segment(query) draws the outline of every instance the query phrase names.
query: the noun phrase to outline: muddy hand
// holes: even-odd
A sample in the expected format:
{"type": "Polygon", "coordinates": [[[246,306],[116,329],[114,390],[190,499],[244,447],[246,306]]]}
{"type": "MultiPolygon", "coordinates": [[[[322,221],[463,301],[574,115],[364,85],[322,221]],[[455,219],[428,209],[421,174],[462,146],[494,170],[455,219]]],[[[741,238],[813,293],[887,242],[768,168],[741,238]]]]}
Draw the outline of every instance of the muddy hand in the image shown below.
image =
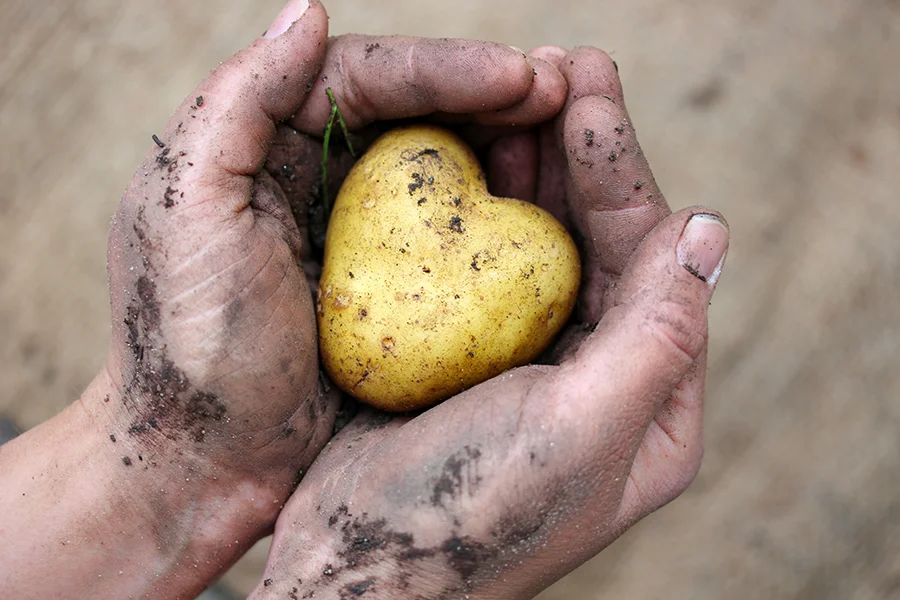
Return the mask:
{"type": "MultiPolygon", "coordinates": [[[[301,264],[314,276],[316,268],[303,207],[317,200],[321,137],[331,110],[326,84],[351,130],[357,131],[377,120],[422,116],[436,111],[468,113],[506,109],[523,122],[544,120],[562,107],[565,82],[550,64],[544,66],[556,76],[541,83],[556,90],[557,103],[532,108],[528,102],[536,87],[533,68],[523,55],[506,46],[473,42],[351,36],[326,39],[324,7],[313,2],[301,20],[284,34],[291,21],[281,17],[256,46],[267,49],[227,62],[188,99],[167,127],[128,190],[115,221],[110,245],[115,334],[114,355],[110,368],[122,390],[122,414],[128,418],[125,438],[148,444],[176,443],[181,452],[202,455],[205,461],[254,474],[282,498],[331,435],[337,396],[320,377],[311,293],[301,264]],[[303,45],[289,57],[278,46],[303,45]]],[[[285,12],[291,16],[304,2],[291,2],[285,12]]]]}
{"type": "Polygon", "coordinates": [[[491,181],[495,191],[532,198],[566,220],[581,241],[587,274],[579,311],[582,319],[559,353],[559,364],[529,366],[506,373],[415,417],[396,417],[374,412],[363,412],[325,447],[279,518],[265,576],[252,598],[314,597],[415,598],[529,598],[603,549],[636,521],[681,494],[696,473],[702,452],[701,425],[708,308],[728,242],[728,229],[714,212],[696,207],[671,215],[636,142],[612,60],[595,49],[570,52],[545,47],[536,53],[559,65],[569,84],[569,98],[561,116],[538,134],[517,134],[498,140],[490,154],[491,181]]]}
{"type": "Polygon", "coordinates": [[[565,80],[553,66],[503,45],[463,41],[349,36],[328,40],[325,8],[315,0],[291,0],[263,37],[216,69],[182,104],[164,130],[157,132],[113,219],[109,243],[112,332],[108,363],[79,401],[63,414],[0,449],[0,533],[6,542],[0,552],[0,587],[11,597],[119,597],[192,598],[271,528],[291,490],[331,435],[338,397],[320,379],[311,291],[303,267],[316,276],[304,208],[317,197],[322,134],[331,109],[324,86],[331,87],[347,123],[356,131],[377,120],[417,117],[436,112],[464,114],[463,121],[534,124],[558,113],[565,99],[565,80]]]}

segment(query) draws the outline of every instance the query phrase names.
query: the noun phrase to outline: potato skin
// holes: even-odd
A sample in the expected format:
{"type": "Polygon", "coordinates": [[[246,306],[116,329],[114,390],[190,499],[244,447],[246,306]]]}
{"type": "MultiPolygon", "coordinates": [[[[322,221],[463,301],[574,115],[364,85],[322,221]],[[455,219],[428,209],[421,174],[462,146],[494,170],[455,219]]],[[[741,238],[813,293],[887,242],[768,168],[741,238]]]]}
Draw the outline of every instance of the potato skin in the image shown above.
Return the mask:
{"type": "Polygon", "coordinates": [[[413,126],[390,131],[379,138],[348,174],[334,206],[326,237],[324,264],[317,297],[320,350],[324,366],[331,379],[347,393],[380,409],[397,412],[425,408],[507,370],[534,360],[565,324],[575,304],[582,271],[577,250],[566,229],[547,212],[524,201],[489,196],[482,171],[472,151],[456,135],[434,126],[413,126]]]}

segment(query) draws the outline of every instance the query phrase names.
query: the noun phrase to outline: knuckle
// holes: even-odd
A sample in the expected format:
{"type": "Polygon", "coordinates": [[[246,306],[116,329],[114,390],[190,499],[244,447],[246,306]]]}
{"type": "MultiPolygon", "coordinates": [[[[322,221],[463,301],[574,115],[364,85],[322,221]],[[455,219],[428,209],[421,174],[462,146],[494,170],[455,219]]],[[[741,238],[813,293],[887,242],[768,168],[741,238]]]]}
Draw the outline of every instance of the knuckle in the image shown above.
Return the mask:
{"type": "Polygon", "coordinates": [[[694,445],[689,445],[678,454],[673,462],[665,495],[665,502],[668,502],[678,497],[688,489],[695,479],[699,471],[701,464],[703,452],[703,447],[702,442],[694,445]]]}
{"type": "Polygon", "coordinates": [[[402,68],[403,75],[401,79],[407,88],[406,92],[412,100],[413,112],[423,114],[441,108],[441,100],[436,94],[436,83],[435,74],[426,66],[433,62],[433,58],[443,52],[459,52],[459,49],[447,48],[445,43],[440,41],[436,42],[425,38],[418,38],[411,42],[406,51],[402,68]]]}
{"type": "Polygon", "coordinates": [[[660,508],[671,502],[683,494],[691,485],[699,472],[703,450],[702,443],[694,445],[688,445],[665,457],[664,469],[656,470],[656,476],[647,481],[644,491],[645,503],[651,512],[660,508]]]}
{"type": "Polygon", "coordinates": [[[377,115],[373,104],[367,95],[366,86],[362,84],[361,80],[370,76],[359,68],[360,61],[356,58],[353,50],[358,48],[363,51],[371,38],[366,36],[348,35],[335,39],[330,50],[331,58],[326,75],[328,87],[331,87],[341,112],[341,116],[351,129],[358,127],[375,119],[377,115]]]}
{"type": "Polygon", "coordinates": [[[649,332],[665,347],[672,353],[680,356],[689,363],[697,359],[707,342],[707,325],[705,309],[696,307],[697,303],[675,294],[671,294],[655,304],[652,310],[647,314],[645,323],[649,332]]]}

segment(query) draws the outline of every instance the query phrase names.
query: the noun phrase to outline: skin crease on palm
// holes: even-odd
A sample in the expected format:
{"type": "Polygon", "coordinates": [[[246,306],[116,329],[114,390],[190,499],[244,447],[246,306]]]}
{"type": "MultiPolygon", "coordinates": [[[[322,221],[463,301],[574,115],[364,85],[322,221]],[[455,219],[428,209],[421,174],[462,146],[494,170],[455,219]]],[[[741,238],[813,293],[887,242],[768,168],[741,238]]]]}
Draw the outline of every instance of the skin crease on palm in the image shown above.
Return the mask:
{"type": "MultiPolygon", "coordinates": [[[[692,480],[700,461],[707,308],[724,258],[729,231],[714,211],[694,207],[671,215],[638,146],[613,62],[598,49],[538,48],[527,57],[507,46],[482,42],[351,36],[328,39],[325,8],[317,1],[292,0],[262,38],[218,68],[183,102],[135,174],[112,221],[109,244],[112,333],[107,364],[79,400],[63,413],[0,449],[0,589],[12,598],[193,598],[264,534],[275,532],[266,572],[252,598],[529,598],[600,551],[636,521],[675,498],[692,480]],[[558,217],[580,242],[585,277],[573,322],[542,363],[509,371],[419,415],[391,416],[365,409],[332,438],[340,396],[319,373],[312,293],[320,268],[308,203],[316,195],[322,132],[331,109],[324,88],[331,87],[357,143],[364,145],[392,122],[422,117],[455,127],[484,157],[492,194],[532,200],[558,217]]],[[[328,164],[333,193],[353,159],[335,151],[328,164]]]]}

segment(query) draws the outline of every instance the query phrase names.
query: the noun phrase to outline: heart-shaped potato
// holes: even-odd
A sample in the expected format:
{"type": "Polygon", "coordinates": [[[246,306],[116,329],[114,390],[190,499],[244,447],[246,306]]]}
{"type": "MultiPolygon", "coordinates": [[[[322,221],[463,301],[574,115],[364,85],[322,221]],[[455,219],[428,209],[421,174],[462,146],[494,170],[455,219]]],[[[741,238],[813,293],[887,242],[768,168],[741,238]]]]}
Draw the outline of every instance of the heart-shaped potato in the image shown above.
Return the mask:
{"type": "Polygon", "coordinates": [[[326,371],[337,385],[353,396],[382,410],[401,411],[425,408],[515,366],[536,359],[567,321],[577,297],[581,267],[576,247],[564,227],[547,212],[527,202],[490,196],[476,157],[459,137],[433,126],[414,126],[390,131],[378,139],[352,169],[339,192],[327,230],[324,264],[317,297],[320,349],[326,371]]]}

